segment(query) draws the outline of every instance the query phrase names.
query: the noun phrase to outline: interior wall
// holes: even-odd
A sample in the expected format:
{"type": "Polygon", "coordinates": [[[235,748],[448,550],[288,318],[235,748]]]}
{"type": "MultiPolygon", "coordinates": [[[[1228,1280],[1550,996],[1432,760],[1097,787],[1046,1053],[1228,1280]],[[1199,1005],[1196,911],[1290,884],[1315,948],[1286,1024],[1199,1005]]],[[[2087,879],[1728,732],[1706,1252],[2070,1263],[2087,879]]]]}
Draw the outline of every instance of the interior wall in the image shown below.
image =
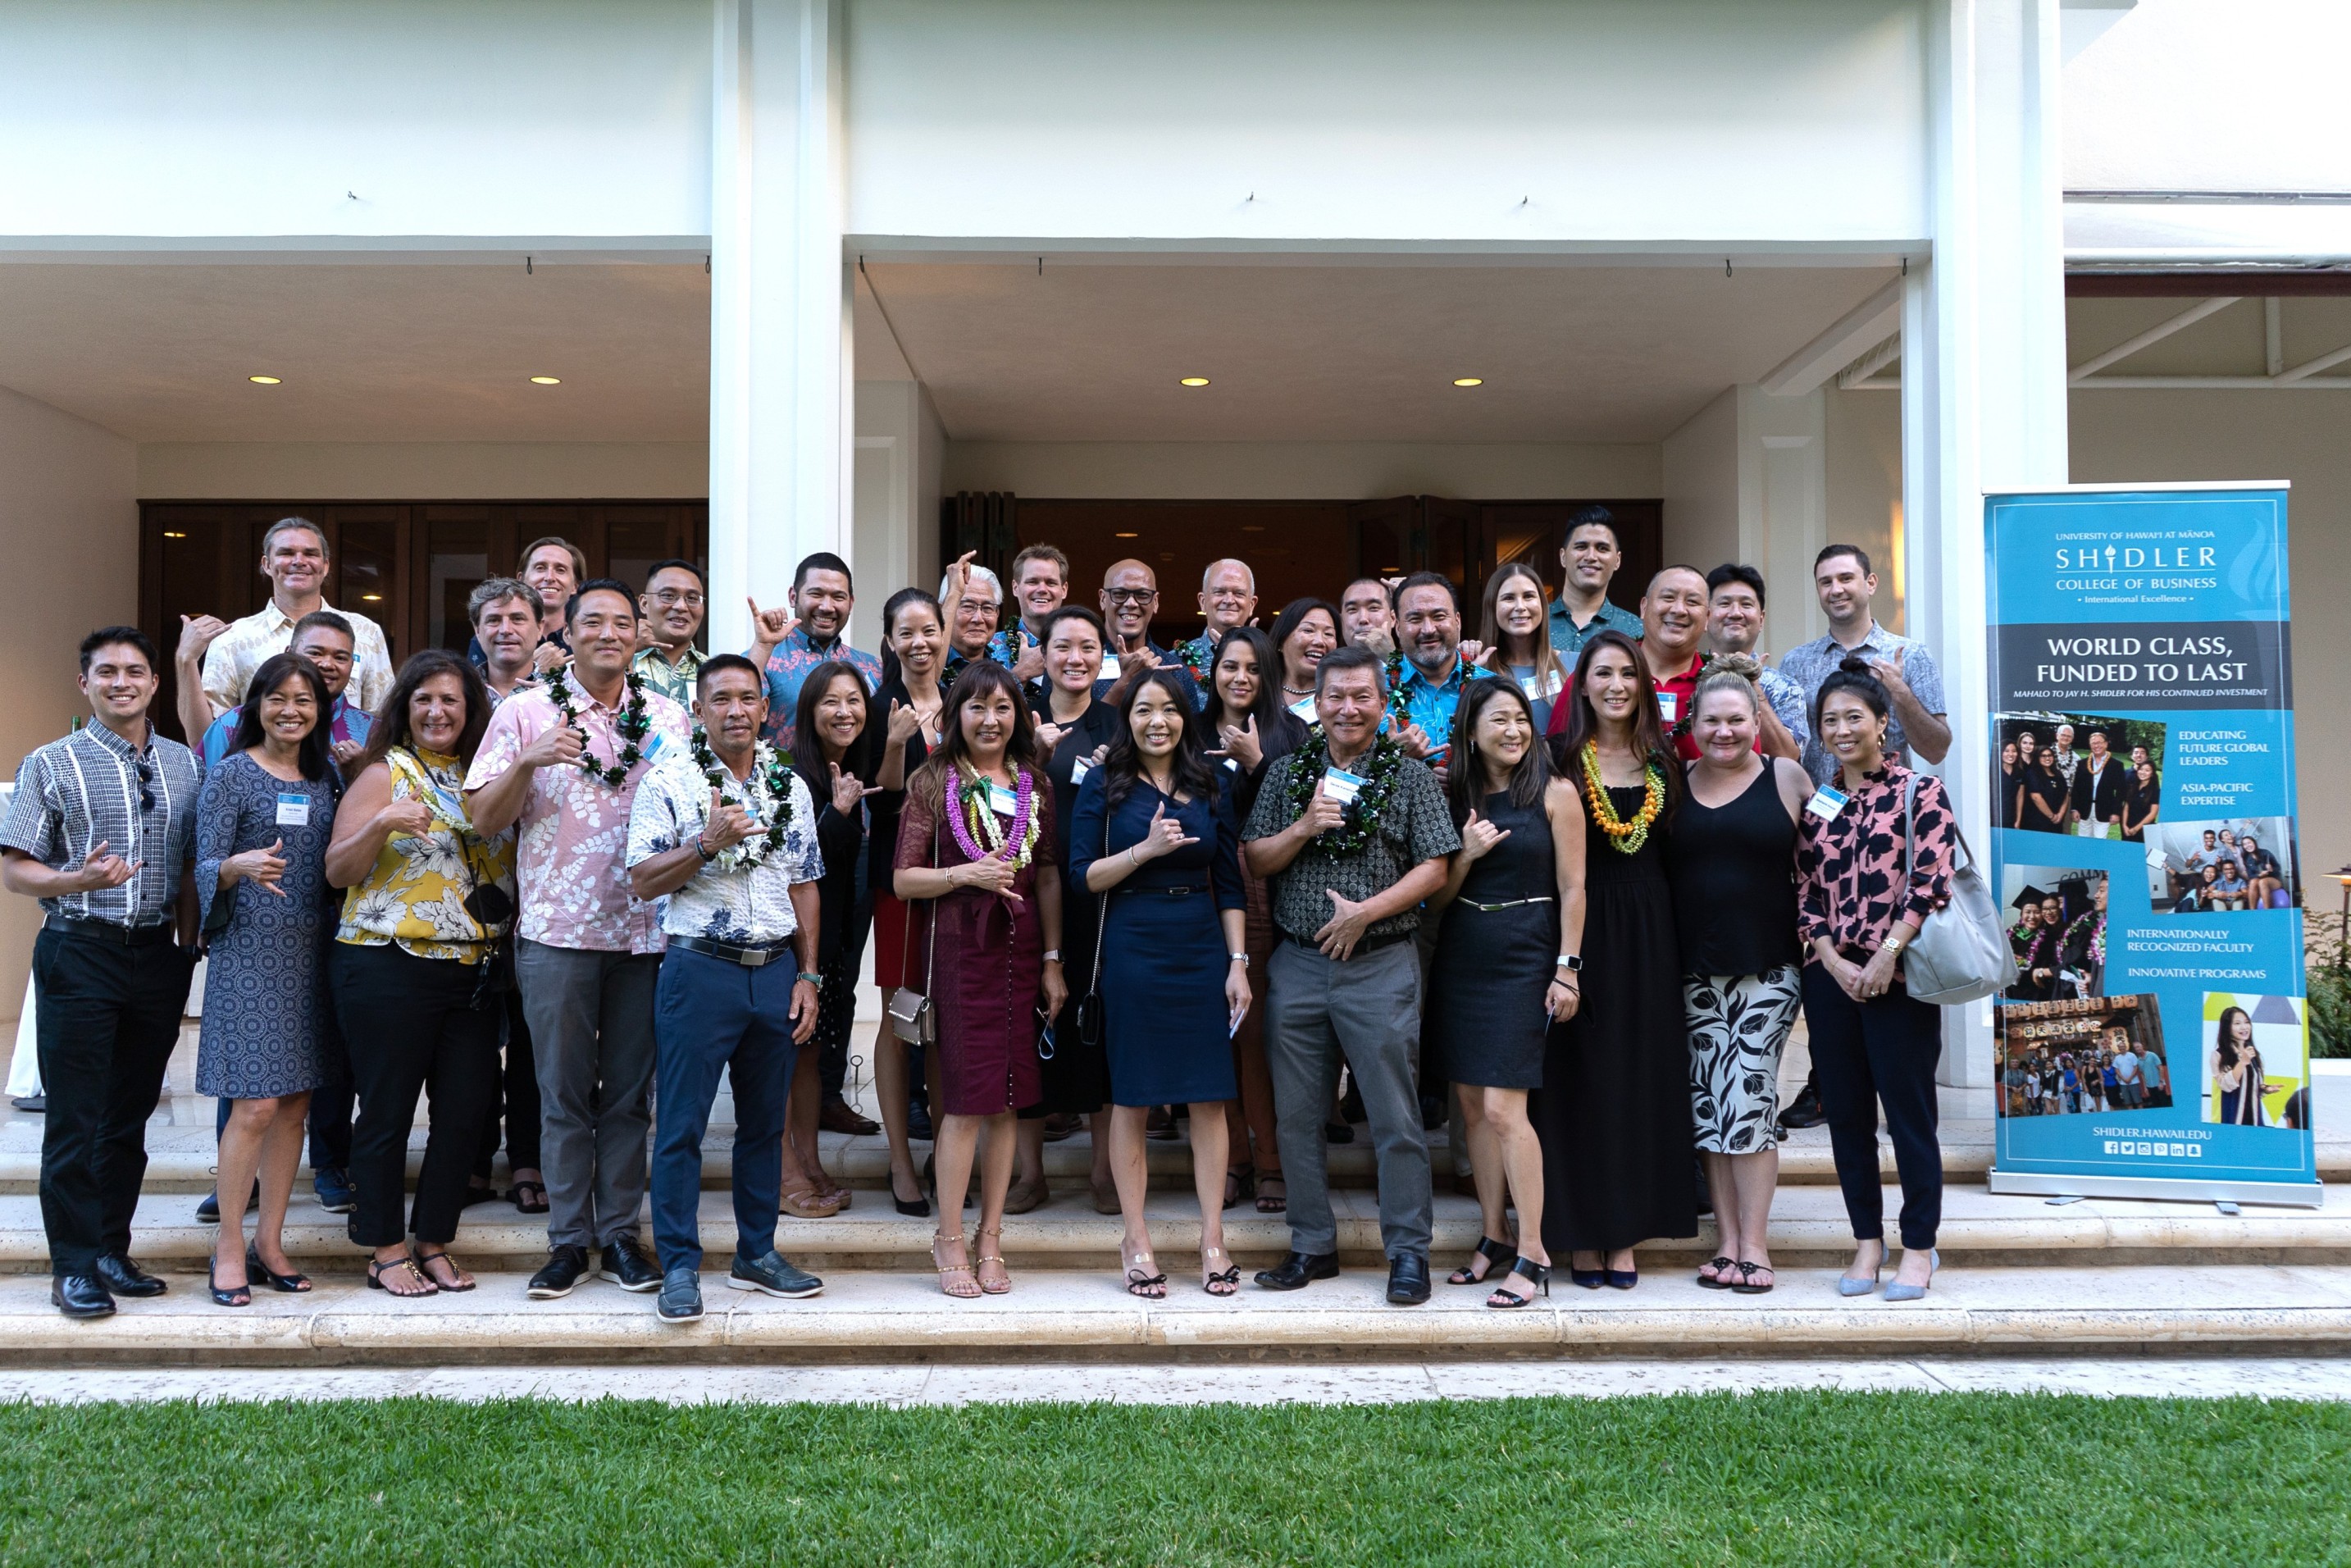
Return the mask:
{"type": "MultiPolygon", "coordinates": [[[[0,541],[13,579],[34,589],[16,595],[8,615],[0,619],[0,664],[12,677],[0,689],[0,762],[11,779],[26,754],[65,733],[74,715],[88,711],[74,679],[73,650],[82,636],[98,626],[137,621],[138,565],[137,453],[131,442],[20,394],[0,388],[0,541]]],[[[33,900],[0,894],[0,1018],[15,1018],[20,1012],[40,911],[33,900]]]]}
{"type": "Polygon", "coordinates": [[[857,382],[850,563],[858,591],[849,632],[852,645],[872,651],[880,647],[882,612],[890,594],[909,584],[934,587],[938,577],[938,521],[946,439],[935,411],[923,387],[913,380],[857,382]]]}
{"type": "Polygon", "coordinates": [[[708,495],[708,450],[705,443],[148,443],[137,450],[138,494],[145,499],[230,499],[311,495],[350,500],[701,499],[708,495]]]}
{"type": "MultiPolygon", "coordinates": [[[[2293,486],[2289,501],[2291,573],[2300,605],[2291,636],[2301,711],[2295,727],[2299,833],[2307,880],[2351,862],[2351,818],[2334,807],[2351,763],[2351,730],[2339,721],[2344,705],[2330,677],[2351,664],[2351,622],[2334,611],[2351,578],[2351,392],[2152,390],[2078,392],[2070,398],[2071,475],[2076,484],[2286,479],[2293,486]]],[[[2332,904],[2335,890],[2331,883],[2305,892],[2319,907],[2332,904]]]]}
{"type": "Polygon", "coordinates": [[[1902,553],[1901,395],[1894,391],[1843,391],[1832,384],[1823,389],[1827,541],[1855,544],[1868,552],[1881,584],[1874,607],[1880,623],[1895,631],[1904,631],[1907,566],[1902,553]]]}
{"type": "Polygon", "coordinates": [[[1664,479],[1660,450],[1654,444],[1523,444],[1366,443],[991,443],[950,441],[946,444],[944,488],[949,492],[998,490],[1036,497],[1112,499],[1365,499],[1416,494],[1488,500],[1562,498],[1581,496],[1648,497],[1659,495],[1664,479]]]}

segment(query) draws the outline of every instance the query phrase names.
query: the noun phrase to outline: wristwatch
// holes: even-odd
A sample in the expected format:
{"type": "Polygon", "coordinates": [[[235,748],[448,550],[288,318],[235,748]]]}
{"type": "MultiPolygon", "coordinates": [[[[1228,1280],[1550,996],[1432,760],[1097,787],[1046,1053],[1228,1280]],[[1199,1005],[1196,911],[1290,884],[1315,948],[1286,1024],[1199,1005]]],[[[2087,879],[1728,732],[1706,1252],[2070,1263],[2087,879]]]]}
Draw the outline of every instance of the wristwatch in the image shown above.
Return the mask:
{"type": "Polygon", "coordinates": [[[1043,961],[1055,962],[1062,962],[1062,955],[1059,949],[1048,949],[1042,955],[1043,961]]]}
{"type": "Polygon", "coordinates": [[[1233,952],[1228,955],[1229,961],[1239,963],[1246,970],[1249,966],[1249,956],[1245,952],[1233,952]]]}
{"type": "Polygon", "coordinates": [[[1565,969],[1571,973],[1580,973],[1584,966],[1580,955],[1564,953],[1558,956],[1557,967],[1565,969]]]}
{"type": "Polygon", "coordinates": [[[819,974],[803,971],[797,973],[797,980],[804,981],[820,988],[822,981],[822,977],[819,974]]]}
{"type": "Polygon", "coordinates": [[[1907,945],[1894,931],[1889,931],[1880,945],[1881,949],[1891,954],[1899,955],[1907,945]]]}
{"type": "Polygon", "coordinates": [[[697,834],[694,842],[694,846],[702,862],[707,864],[714,862],[718,851],[708,846],[701,835],[697,834]]]}

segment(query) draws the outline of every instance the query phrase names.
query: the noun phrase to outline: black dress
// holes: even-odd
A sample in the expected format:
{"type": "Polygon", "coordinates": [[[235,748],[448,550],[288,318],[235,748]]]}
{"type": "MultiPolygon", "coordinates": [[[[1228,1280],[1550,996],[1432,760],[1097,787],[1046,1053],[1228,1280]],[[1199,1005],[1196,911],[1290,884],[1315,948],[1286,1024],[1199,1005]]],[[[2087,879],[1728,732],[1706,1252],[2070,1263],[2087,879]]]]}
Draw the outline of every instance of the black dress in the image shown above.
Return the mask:
{"type": "Polygon", "coordinates": [[[1456,900],[1447,907],[1430,971],[1425,1040],[1434,1054],[1423,1066],[1423,1078],[1485,1087],[1535,1089],[1542,1083],[1545,1043],[1551,1023],[1543,1007],[1560,949],[1560,914],[1551,825],[1541,803],[1523,808],[1500,792],[1487,797],[1478,805],[1481,816],[1510,834],[1473,864],[1456,900]]]}
{"type": "MultiPolygon", "coordinates": [[[[1575,1017],[1550,1030],[1541,1087],[1531,1100],[1531,1115],[1542,1145],[1545,1186],[1543,1240],[1550,1251],[1613,1250],[1656,1239],[1697,1235],[1696,1164],[1687,1032],[1677,935],[1665,865],[1663,823],[1654,824],[1643,848],[1630,856],[1617,852],[1587,810],[1586,901],[1581,1004],[1575,1017]]],[[[1608,790],[1618,817],[1628,821],[1641,810],[1645,791],[1635,786],[1608,790]]]]}
{"type": "MultiPolygon", "coordinates": [[[[1092,755],[1115,734],[1119,713],[1112,705],[1096,701],[1069,727],[1046,765],[1054,795],[1056,830],[1061,836],[1060,862],[1064,871],[1061,943],[1069,997],[1053,1024],[1054,1055],[1042,1061],[1043,1097],[1036,1113],[1091,1113],[1103,1109],[1111,1101],[1111,1082],[1103,1040],[1087,1046],[1079,1036],[1078,1008],[1092,983],[1097,960],[1100,899],[1085,887],[1082,874],[1073,874],[1070,836],[1081,773],[1091,774],[1092,755]]],[[[1051,722],[1050,709],[1031,704],[1038,722],[1051,722]]]]}

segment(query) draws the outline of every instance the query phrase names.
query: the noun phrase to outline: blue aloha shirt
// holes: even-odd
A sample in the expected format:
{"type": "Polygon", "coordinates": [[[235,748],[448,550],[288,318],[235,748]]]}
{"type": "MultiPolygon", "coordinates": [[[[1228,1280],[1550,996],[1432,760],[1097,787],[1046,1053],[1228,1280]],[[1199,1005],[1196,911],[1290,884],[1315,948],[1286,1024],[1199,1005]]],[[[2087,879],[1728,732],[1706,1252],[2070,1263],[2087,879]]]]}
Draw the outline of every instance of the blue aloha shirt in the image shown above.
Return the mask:
{"type": "Polygon", "coordinates": [[[1406,658],[1396,687],[1403,699],[1405,718],[1427,736],[1433,748],[1427,760],[1432,767],[1444,765],[1449,754],[1449,741],[1455,714],[1468,681],[1493,678],[1493,672],[1468,664],[1457,654],[1453,670],[1443,682],[1432,682],[1406,658]]]}
{"type": "Polygon", "coordinates": [[[870,696],[882,684],[882,664],[877,656],[851,647],[843,638],[820,645],[814,643],[802,626],[795,626],[783,641],[775,646],[765,665],[769,712],[762,735],[789,756],[792,744],[792,729],[799,694],[809,674],[822,663],[837,660],[850,664],[865,678],[870,696]]]}

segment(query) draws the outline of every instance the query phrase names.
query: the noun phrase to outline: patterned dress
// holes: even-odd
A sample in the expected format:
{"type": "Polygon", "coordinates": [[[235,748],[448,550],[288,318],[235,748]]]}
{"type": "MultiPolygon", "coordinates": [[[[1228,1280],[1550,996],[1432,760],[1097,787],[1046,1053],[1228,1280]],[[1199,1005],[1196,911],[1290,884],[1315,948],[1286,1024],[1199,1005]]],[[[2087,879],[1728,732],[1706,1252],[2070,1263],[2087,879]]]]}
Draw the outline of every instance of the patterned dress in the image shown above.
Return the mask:
{"type": "Polygon", "coordinates": [[[229,756],[209,773],[199,800],[194,878],[210,948],[196,1076],[198,1092],[233,1099],[262,1099],[307,1092],[326,1081],[324,1051],[331,1004],[320,968],[334,909],[323,869],[339,790],[332,779],[282,781],[267,772],[246,752],[229,756]],[[278,885],[282,897],[249,879],[221,890],[219,870],[228,857],[281,841],[286,868],[278,885]]]}

